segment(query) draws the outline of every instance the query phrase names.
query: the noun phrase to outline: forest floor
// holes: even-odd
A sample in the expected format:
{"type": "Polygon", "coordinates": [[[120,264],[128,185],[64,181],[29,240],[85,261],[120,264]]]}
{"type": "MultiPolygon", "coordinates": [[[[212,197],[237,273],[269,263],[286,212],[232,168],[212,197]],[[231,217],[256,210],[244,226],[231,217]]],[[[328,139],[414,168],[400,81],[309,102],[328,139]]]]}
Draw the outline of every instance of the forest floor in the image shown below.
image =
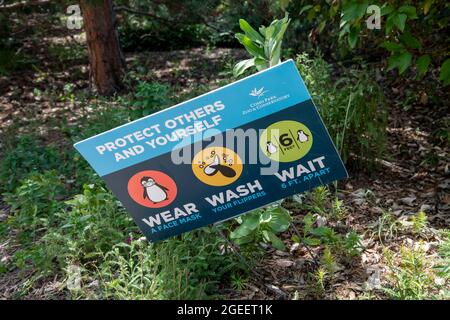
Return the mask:
{"type": "MultiPolygon", "coordinates": [[[[384,298],[384,294],[377,288],[393,273],[384,258],[386,248],[390,249],[399,260],[400,247],[413,248],[419,246],[425,251],[425,261],[431,262],[437,255],[438,245],[442,240],[438,230],[448,229],[450,222],[450,186],[449,167],[450,149],[446,140],[438,139],[435,131],[449,121],[448,105],[436,105],[426,91],[415,91],[415,97],[405,107],[405,100],[409,92],[416,90],[414,84],[394,79],[380,79],[389,105],[388,150],[385,158],[378,160],[378,169],[371,174],[350,168],[350,177],[342,183],[339,193],[349,211],[342,225],[350,226],[363,236],[364,251],[361,256],[345,265],[338,265],[332,284],[326,287],[323,297],[330,299],[384,298]],[[420,211],[426,212],[428,226],[418,234],[393,230],[393,236],[379,236],[378,231],[382,229],[380,217],[386,212],[390,212],[395,219],[406,223],[420,211]]],[[[67,84],[73,84],[76,90],[86,90],[89,86],[87,79],[89,75],[83,40],[77,35],[46,31],[45,36],[24,37],[23,51],[33,60],[32,67],[0,77],[0,130],[3,135],[14,135],[27,130],[28,124],[33,123],[33,130],[46,137],[47,141],[63,145],[68,144],[60,130],[59,122],[63,120],[75,125],[84,108],[79,102],[56,98],[67,92],[67,84]]],[[[246,53],[241,49],[213,49],[197,48],[167,52],[126,53],[127,64],[130,72],[143,73],[147,79],[168,83],[181,93],[190,90],[191,85],[205,85],[205,91],[217,87],[219,82],[230,77],[230,66],[246,53]]],[[[255,271],[264,278],[250,277],[240,289],[224,288],[222,294],[226,297],[238,299],[257,299],[302,298],[311,296],[307,276],[312,257],[308,250],[289,241],[294,232],[286,232],[283,236],[289,248],[285,252],[269,248],[255,271]]],[[[0,275],[0,299],[14,296],[15,288],[19,288],[24,280],[17,271],[0,275]]],[[[46,298],[46,293],[53,290],[51,281],[34,290],[27,298],[46,298]]],[[[0,259],[7,260],[12,253],[7,243],[0,243],[0,259]]],[[[6,220],[9,213],[8,208],[0,203],[0,222],[6,220]]],[[[29,25],[40,22],[39,16],[36,20],[30,19],[29,25]]],[[[294,222],[299,219],[294,210],[294,222]]],[[[436,277],[435,282],[443,281],[436,277]]],[[[427,268],[433,268],[433,262],[427,268]]]]}

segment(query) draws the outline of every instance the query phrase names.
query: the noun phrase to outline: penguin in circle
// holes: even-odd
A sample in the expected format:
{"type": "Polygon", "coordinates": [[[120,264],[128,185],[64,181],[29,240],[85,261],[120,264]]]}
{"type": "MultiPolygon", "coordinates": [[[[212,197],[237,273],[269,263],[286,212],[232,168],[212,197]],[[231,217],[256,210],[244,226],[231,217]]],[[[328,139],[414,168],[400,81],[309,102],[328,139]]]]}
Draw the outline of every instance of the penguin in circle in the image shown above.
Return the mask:
{"type": "Polygon", "coordinates": [[[154,204],[167,200],[168,198],[167,188],[157,183],[153,178],[149,177],[143,177],[141,180],[141,185],[144,187],[143,196],[144,199],[148,199],[154,203],[154,204]]]}
{"type": "Polygon", "coordinates": [[[309,136],[302,130],[298,130],[297,135],[298,133],[298,138],[299,142],[304,143],[302,142],[307,142],[309,138],[309,136]]]}
{"type": "Polygon", "coordinates": [[[267,141],[266,145],[266,149],[268,154],[273,154],[277,152],[277,148],[271,141],[267,141]]]}

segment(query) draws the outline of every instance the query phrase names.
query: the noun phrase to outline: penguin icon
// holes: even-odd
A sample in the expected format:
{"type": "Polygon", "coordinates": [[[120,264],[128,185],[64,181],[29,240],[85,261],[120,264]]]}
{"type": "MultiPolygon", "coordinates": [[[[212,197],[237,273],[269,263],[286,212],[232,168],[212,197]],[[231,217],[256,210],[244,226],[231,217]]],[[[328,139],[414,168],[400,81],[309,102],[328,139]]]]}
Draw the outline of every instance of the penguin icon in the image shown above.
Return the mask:
{"type": "Polygon", "coordinates": [[[163,186],[158,184],[153,178],[149,177],[144,177],[141,179],[141,183],[144,189],[143,196],[144,199],[148,199],[154,203],[155,204],[163,201],[168,199],[167,188],[163,186]]]}
{"type": "Polygon", "coordinates": [[[299,142],[303,143],[308,141],[309,137],[303,130],[298,130],[298,138],[299,142]]]}
{"type": "Polygon", "coordinates": [[[269,155],[273,154],[277,152],[277,148],[271,141],[267,141],[266,145],[267,143],[266,149],[269,155]]]}

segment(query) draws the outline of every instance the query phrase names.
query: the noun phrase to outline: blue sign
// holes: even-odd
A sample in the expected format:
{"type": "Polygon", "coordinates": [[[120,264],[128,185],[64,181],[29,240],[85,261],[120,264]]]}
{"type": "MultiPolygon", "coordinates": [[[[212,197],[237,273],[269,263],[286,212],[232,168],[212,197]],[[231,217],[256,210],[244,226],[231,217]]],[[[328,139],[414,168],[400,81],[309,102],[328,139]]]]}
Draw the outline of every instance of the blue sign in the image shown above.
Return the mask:
{"type": "Polygon", "coordinates": [[[316,109],[293,61],[289,60],[281,64],[172,107],[105,132],[77,143],[75,147],[106,182],[130,213],[149,241],[157,241],[216,222],[225,220],[278,200],[348,176],[344,166],[316,109]]]}

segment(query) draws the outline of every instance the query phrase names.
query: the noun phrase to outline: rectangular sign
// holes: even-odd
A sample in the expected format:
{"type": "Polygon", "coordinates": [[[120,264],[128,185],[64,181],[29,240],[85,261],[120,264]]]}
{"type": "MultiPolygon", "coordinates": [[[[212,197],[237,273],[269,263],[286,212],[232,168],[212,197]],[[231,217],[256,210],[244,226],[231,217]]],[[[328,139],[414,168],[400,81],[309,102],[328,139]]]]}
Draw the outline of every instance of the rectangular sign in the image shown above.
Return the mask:
{"type": "Polygon", "coordinates": [[[129,212],[149,241],[157,241],[213,223],[225,220],[281,199],[348,176],[344,166],[293,61],[289,60],[276,66],[172,107],[105,132],[77,143],[75,147],[105,181],[129,212]]]}

